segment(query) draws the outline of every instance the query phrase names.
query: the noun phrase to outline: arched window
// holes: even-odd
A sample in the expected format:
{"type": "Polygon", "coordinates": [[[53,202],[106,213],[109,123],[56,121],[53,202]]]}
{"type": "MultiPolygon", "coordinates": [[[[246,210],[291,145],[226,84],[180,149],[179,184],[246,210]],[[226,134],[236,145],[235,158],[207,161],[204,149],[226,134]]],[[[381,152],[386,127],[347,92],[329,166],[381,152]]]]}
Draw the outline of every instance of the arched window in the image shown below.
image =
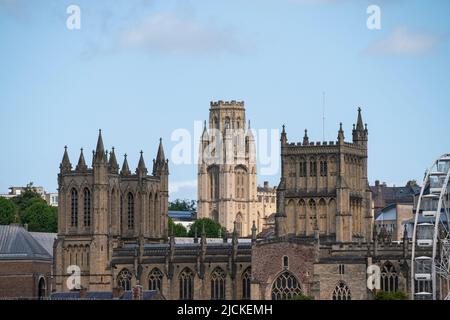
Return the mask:
{"type": "Polygon", "coordinates": [[[217,166],[213,166],[208,169],[209,181],[210,193],[211,201],[215,201],[219,199],[219,169],[217,166]]]}
{"type": "Polygon", "coordinates": [[[332,299],[335,300],[351,300],[351,293],[349,288],[344,281],[340,281],[336,287],[335,288],[332,294],[332,299]]]}
{"type": "Polygon", "coordinates": [[[398,289],[398,275],[395,268],[391,262],[387,261],[383,266],[381,270],[381,289],[382,291],[391,292],[396,292],[398,289]]]}
{"type": "Polygon", "coordinates": [[[150,272],[149,277],[149,290],[155,290],[160,291],[162,290],[162,286],[163,274],[158,268],[155,268],[150,272]]]}
{"type": "Polygon", "coordinates": [[[239,212],[236,216],[236,230],[237,234],[239,237],[242,236],[242,214],[239,212]]]}
{"type": "Polygon", "coordinates": [[[46,285],[45,280],[43,277],[39,279],[38,286],[38,299],[40,300],[45,298],[46,296],[46,285]]]}
{"type": "Polygon", "coordinates": [[[272,287],[272,300],[284,300],[291,299],[296,296],[302,295],[302,290],[300,285],[297,279],[293,274],[288,271],[285,271],[279,275],[275,280],[272,287]]]}
{"type": "Polygon", "coordinates": [[[128,229],[134,229],[134,198],[132,192],[128,193],[128,229]]]}
{"type": "Polygon", "coordinates": [[[246,269],[242,275],[242,300],[250,300],[251,298],[251,269],[250,267],[246,269]]]}
{"type": "Polygon", "coordinates": [[[123,269],[119,274],[117,278],[117,285],[122,288],[126,291],[130,291],[131,289],[131,283],[132,275],[129,271],[128,269],[123,269]]]}
{"type": "Polygon", "coordinates": [[[311,160],[310,163],[310,176],[316,176],[317,174],[317,162],[315,160],[311,160]]]}
{"type": "Polygon", "coordinates": [[[85,188],[84,191],[84,225],[85,227],[89,227],[91,224],[91,194],[88,188],[85,188]]]}
{"type": "Polygon", "coordinates": [[[224,300],[225,298],[225,286],[226,276],[224,271],[219,267],[218,267],[216,268],[215,268],[211,275],[211,299],[214,300],[224,300]]]}
{"type": "Polygon", "coordinates": [[[71,225],[72,227],[76,227],[78,224],[78,193],[76,189],[72,189],[71,194],[71,225]]]}
{"type": "Polygon", "coordinates": [[[228,117],[226,117],[224,123],[224,127],[225,129],[229,129],[231,128],[230,125],[230,118],[228,117]]]}
{"type": "Polygon", "coordinates": [[[192,300],[193,298],[194,282],[194,275],[192,271],[188,268],[186,268],[180,273],[179,278],[179,286],[180,300],[192,300]]]}

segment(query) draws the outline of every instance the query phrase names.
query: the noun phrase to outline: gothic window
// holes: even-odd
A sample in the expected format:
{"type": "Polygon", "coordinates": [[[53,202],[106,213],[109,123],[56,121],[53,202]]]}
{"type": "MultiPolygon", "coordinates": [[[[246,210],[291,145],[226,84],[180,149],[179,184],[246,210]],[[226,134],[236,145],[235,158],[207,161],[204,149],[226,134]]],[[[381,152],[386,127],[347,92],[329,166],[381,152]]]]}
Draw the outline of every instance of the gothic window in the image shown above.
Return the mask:
{"type": "Polygon", "coordinates": [[[228,117],[226,117],[224,123],[224,128],[226,129],[230,129],[230,118],[228,117]]]}
{"type": "Polygon", "coordinates": [[[328,167],[326,159],[325,161],[320,161],[320,176],[327,176],[327,173],[328,167]]]}
{"type": "Polygon", "coordinates": [[[209,168],[208,172],[209,176],[210,188],[210,194],[211,200],[216,201],[219,199],[219,170],[217,166],[213,166],[209,168]]]}
{"type": "Polygon", "coordinates": [[[132,275],[128,269],[123,269],[119,274],[117,278],[117,285],[122,288],[126,291],[130,291],[131,289],[131,283],[132,275]]]}
{"type": "Polygon", "coordinates": [[[120,226],[120,232],[122,232],[123,218],[123,197],[121,194],[120,199],[120,209],[119,207],[120,213],[120,222],[119,220],[120,226]]]}
{"type": "Polygon", "coordinates": [[[194,282],[194,275],[192,271],[188,268],[186,268],[180,273],[179,278],[179,286],[180,300],[192,300],[193,298],[194,282]]]}
{"type": "Polygon", "coordinates": [[[398,275],[392,263],[388,261],[383,266],[381,272],[381,289],[382,291],[391,292],[396,292],[398,289],[398,275]]]}
{"type": "Polygon", "coordinates": [[[128,229],[134,229],[134,198],[132,193],[130,192],[128,195],[127,199],[128,201],[128,229]]]}
{"type": "Polygon", "coordinates": [[[242,275],[242,300],[250,300],[251,298],[251,269],[250,267],[246,269],[242,275]]]}
{"type": "Polygon", "coordinates": [[[293,274],[288,271],[285,271],[279,275],[275,280],[272,287],[272,300],[284,300],[291,299],[296,296],[302,295],[302,290],[300,284],[297,279],[293,274]]]}
{"type": "Polygon", "coordinates": [[[299,164],[299,176],[301,177],[305,177],[306,175],[306,161],[301,161],[299,164]]]}
{"type": "Polygon", "coordinates": [[[316,176],[317,174],[317,162],[313,160],[311,161],[310,162],[310,176],[316,176]]]}
{"type": "Polygon", "coordinates": [[[224,271],[219,267],[218,267],[216,268],[215,268],[211,275],[211,299],[214,300],[224,300],[225,298],[225,286],[226,276],[224,271]]]}
{"type": "Polygon", "coordinates": [[[244,199],[245,197],[245,189],[247,173],[246,168],[241,166],[239,166],[235,168],[235,188],[236,198],[240,199],[244,199]]]}
{"type": "Polygon", "coordinates": [[[351,293],[349,288],[344,281],[340,281],[336,287],[335,288],[332,294],[332,299],[335,300],[351,300],[351,293]]]}
{"type": "Polygon", "coordinates": [[[211,215],[213,220],[216,222],[219,222],[219,214],[217,210],[213,210],[212,215],[211,215]]]}
{"type": "Polygon", "coordinates": [[[241,236],[242,234],[242,214],[239,212],[236,216],[236,231],[238,236],[241,236]]]}
{"type": "Polygon", "coordinates": [[[215,116],[214,119],[214,127],[215,129],[219,129],[219,122],[217,116],[215,116]]]}
{"type": "Polygon", "coordinates": [[[76,227],[78,224],[78,193],[76,189],[72,189],[71,194],[71,225],[72,227],[76,227]]]}
{"type": "Polygon", "coordinates": [[[155,268],[150,272],[149,277],[149,290],[155,290],[160,291],[162,290],[162,286],[163,274],[158,268],[155,268]]]}
{"type": "Polygon", "coordinates": [[[89,227],[91,224],[91,194],[88,188],[85,188],[84,191],[84,225],[85,227],[89,227]]]}

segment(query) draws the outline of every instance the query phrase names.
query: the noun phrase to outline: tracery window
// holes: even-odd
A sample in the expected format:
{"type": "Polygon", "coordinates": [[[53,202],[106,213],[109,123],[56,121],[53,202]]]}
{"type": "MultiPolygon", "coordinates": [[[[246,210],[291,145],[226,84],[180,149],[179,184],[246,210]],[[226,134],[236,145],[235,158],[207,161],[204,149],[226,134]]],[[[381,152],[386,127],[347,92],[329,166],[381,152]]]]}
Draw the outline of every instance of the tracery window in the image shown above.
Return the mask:
{"type": "Polygon", "coordinates": [[[117,278],[117,283],[119,288],[120,287],[122,288],[126,291],[130,291],[131,289],[131,283],[132,275],[128,269],[123,269],[119,274],[117,278]]]}
{"type": "Polygon", "coordinates": [[[221,300],[225,299],[225,286],[226,276],[224,271],[219,267],[218,267],[216,268],[215,268],[211,275],[211,299],[214,300],[221,300]]]}
{"type": "Polygon", "coordinates": [[[398,275],[395,268],[391,262],[387,261],[383,266],[381,272],[381,290],[383,291],[390,292],[394,292],[398,291],[398,275]]]}
{"type": "Polygon", "coordinates": [[[149,290],[154,290],[161,291],[162,287],[163,273],[157,268],[155,268],[150,272],[148,280],[149,282],[149,290]]]}
{"type": "Polygon", "coordinates": [[[300,284],[297,279],[290,271],[285,271],[279,275],[275,280],[272,286],[272,300],[284,300],[291,299],[296,296],[302,295],[302,290],[300,284]]]}
{"type": "Polygon", "coordinates": [[[250,300],[251,296],[251,269],[250,267],[246,269],[242,275],[242,300],[250,300]]]}
{"type": "Polygon", "coordinates": [[[315,161],[310,161],[310,176],[316,176],[317,174],[317,162],[315,161]]]}
{"type": "Polygon", "coordinates": [[[186,268],[180,273],[179,278],[179,286],[180,300],[191,300],[193,299],[194,279],[194,275],[192,271],[188,268],[186,268]]]}
{"type": "Polygon", "coordinates": [[[340,281],[336,287],[335,288],[332,294],[332,299],[335,300],[351,300],[351,293],[349,288],[344,281],[340,281]]]}

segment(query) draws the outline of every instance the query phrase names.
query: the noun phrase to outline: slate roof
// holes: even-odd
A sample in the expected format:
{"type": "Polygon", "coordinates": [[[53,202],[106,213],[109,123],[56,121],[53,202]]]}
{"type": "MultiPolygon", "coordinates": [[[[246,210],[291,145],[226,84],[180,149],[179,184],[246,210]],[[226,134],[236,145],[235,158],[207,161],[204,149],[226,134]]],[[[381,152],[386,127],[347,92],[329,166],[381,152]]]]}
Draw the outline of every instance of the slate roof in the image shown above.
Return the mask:
{"type": "Polygon", "coordinates": [[[39,242],[44,249],[52,256],[53,256],[53,244],[57,237],[57,233],[52,233],[34,232],[30,232],[34,239],[39,242]]]}
{"type": "Polygon", "coordinates": [[[0,225],[0,260],[43,260],[52,261],[52,255],[27,231],[21,225],[0,225]]]}
{"type": "Polygon", "coordinates": [[[168,216],[174,220],[189,221],[195,220],[195,212],[187,211],[175,211],[169,210],[168,212],[168,216]]]}

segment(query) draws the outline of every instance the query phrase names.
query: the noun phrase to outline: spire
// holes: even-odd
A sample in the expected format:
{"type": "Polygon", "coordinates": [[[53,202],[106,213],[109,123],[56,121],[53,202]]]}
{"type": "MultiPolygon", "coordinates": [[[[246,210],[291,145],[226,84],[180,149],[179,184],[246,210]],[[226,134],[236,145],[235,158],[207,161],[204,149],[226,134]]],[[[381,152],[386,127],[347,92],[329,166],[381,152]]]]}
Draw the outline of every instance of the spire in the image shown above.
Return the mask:
{"type": "Polygon", "coordinates": [[[168,168],[167,164],[168,164],[167,160],[165,158],[163,146],[162,142],[162,138],[160,138],[160,142],[159,144],[158,151],[156,159],[153,160],[153,175],[157,176],[161,174],[161,173],[165,173],[168,174],[168,168]]]}
{"type": "Polygon", "coordinates": [[[119,167],[115,154],[115,149],[116,148],[112,147],[112,151],[110,152],[110,156],[109,163],[110,171],[113,173],[118,173],[119,167]]]}
{"type": "Polygon", "coordinates": [[[361,109],[362,108],[358,107],[358,117],[357,121],[356,130],[362,131],[363,129],[364,131],[362,117],[361,113],[361,109]]]}
{"type": "Polygon", "coordinates": [[[76,168],[77,171],[85,171],[87,170],[87,166],[85,160],[83,152],[83,148],[81,148],[81,150],[79,160],[77,165],[76,168]]]}
{"type": "Polygon", "coordinates": [[[72,163],[71,165],[70,160],[67,151],[67,146],[64,146],[65,149],[62,161],[60,165],[60,168],[61,172],[66,171],[71,171],[72,167],[72,163]]]}
{"type": "Polygon", "coordinates": [[[136,173],[146,175],[147,173],[148,172],[146,167],[145,164],[143,156],[143,152],[141,149],[140,153],[140,157],[137,169],[136,168],[136,173]]]}
{"type": "Polygon", "coordinates": [[[208,132],[206,125],[206,119],[204,122],[204,126],[202,136],[202,142],[207,142],[209,141],[209,137],[208,132]]]}
{"type": "Polygon", "coordinates": [[[251,128],[251,123],[249,119],[248,122],[248,127],[246,135],[250,140],[254,140],[253,130],[251,128]]]}
{"type": "Polygon", "coordinates": [[[305,132],[303,139],[303,145],[309,145],[309,138],[307,133],[307,129],[306,128],[304,132],[305,132]]]}
{"type": "Polygon", "coordinates": [[[251,233],[252,241],[253,242],[255,241],[257,236],[256,237],[257,230],[256,225],[254,220],[253,219],[253,224],[251,229],[251,233]]]}
{"type": "Polygon", "coordinates": [[[102,136],[101,129],[99,129],[99,133],[98,138],[95,155],[95,160],[94,162],[96,163],[105,161],[106,157],[105,156],[105,151],[102,136]]]}
{"type": "Polygon", "coordinates": [[[353,142],[357,144],[366,145],[368,140],[368,136],[367,123],[364,127],[361,112],[361,108],[358,108],[358,116],[356,126],[354,124],[353,133],[352,131],[353,138],[353,142]]]}
{"type": "Polygon", "coordinates": [[[162,142],[162,138],[160,138],[160,142],[159,146],[156,160],[159,161],[165,162],[165,158],[163,146],[162,142]]]}
{"type": "Polygon", "coordinates": [[[280,140],[282,144],[286,144],[287,142],[287,137],[285,129],[285,125],[283,123],[282,129],[281,138],[280,140]]]}
{"type": "Polygon", "coordinates": [[[127,154],[125,154],[124,157],[124,161],[122,167],[121,174],[124,175],[130,175],[131,173],[128,165],[127,158],[127,154]]]}
{"type": "Polygon", "coordinates": [[[338,132],[338,142],[344,142],[345,136],[344,137],[344,132],[342,128],[342,121],[340,124],[340,128],[338,132]]]}

